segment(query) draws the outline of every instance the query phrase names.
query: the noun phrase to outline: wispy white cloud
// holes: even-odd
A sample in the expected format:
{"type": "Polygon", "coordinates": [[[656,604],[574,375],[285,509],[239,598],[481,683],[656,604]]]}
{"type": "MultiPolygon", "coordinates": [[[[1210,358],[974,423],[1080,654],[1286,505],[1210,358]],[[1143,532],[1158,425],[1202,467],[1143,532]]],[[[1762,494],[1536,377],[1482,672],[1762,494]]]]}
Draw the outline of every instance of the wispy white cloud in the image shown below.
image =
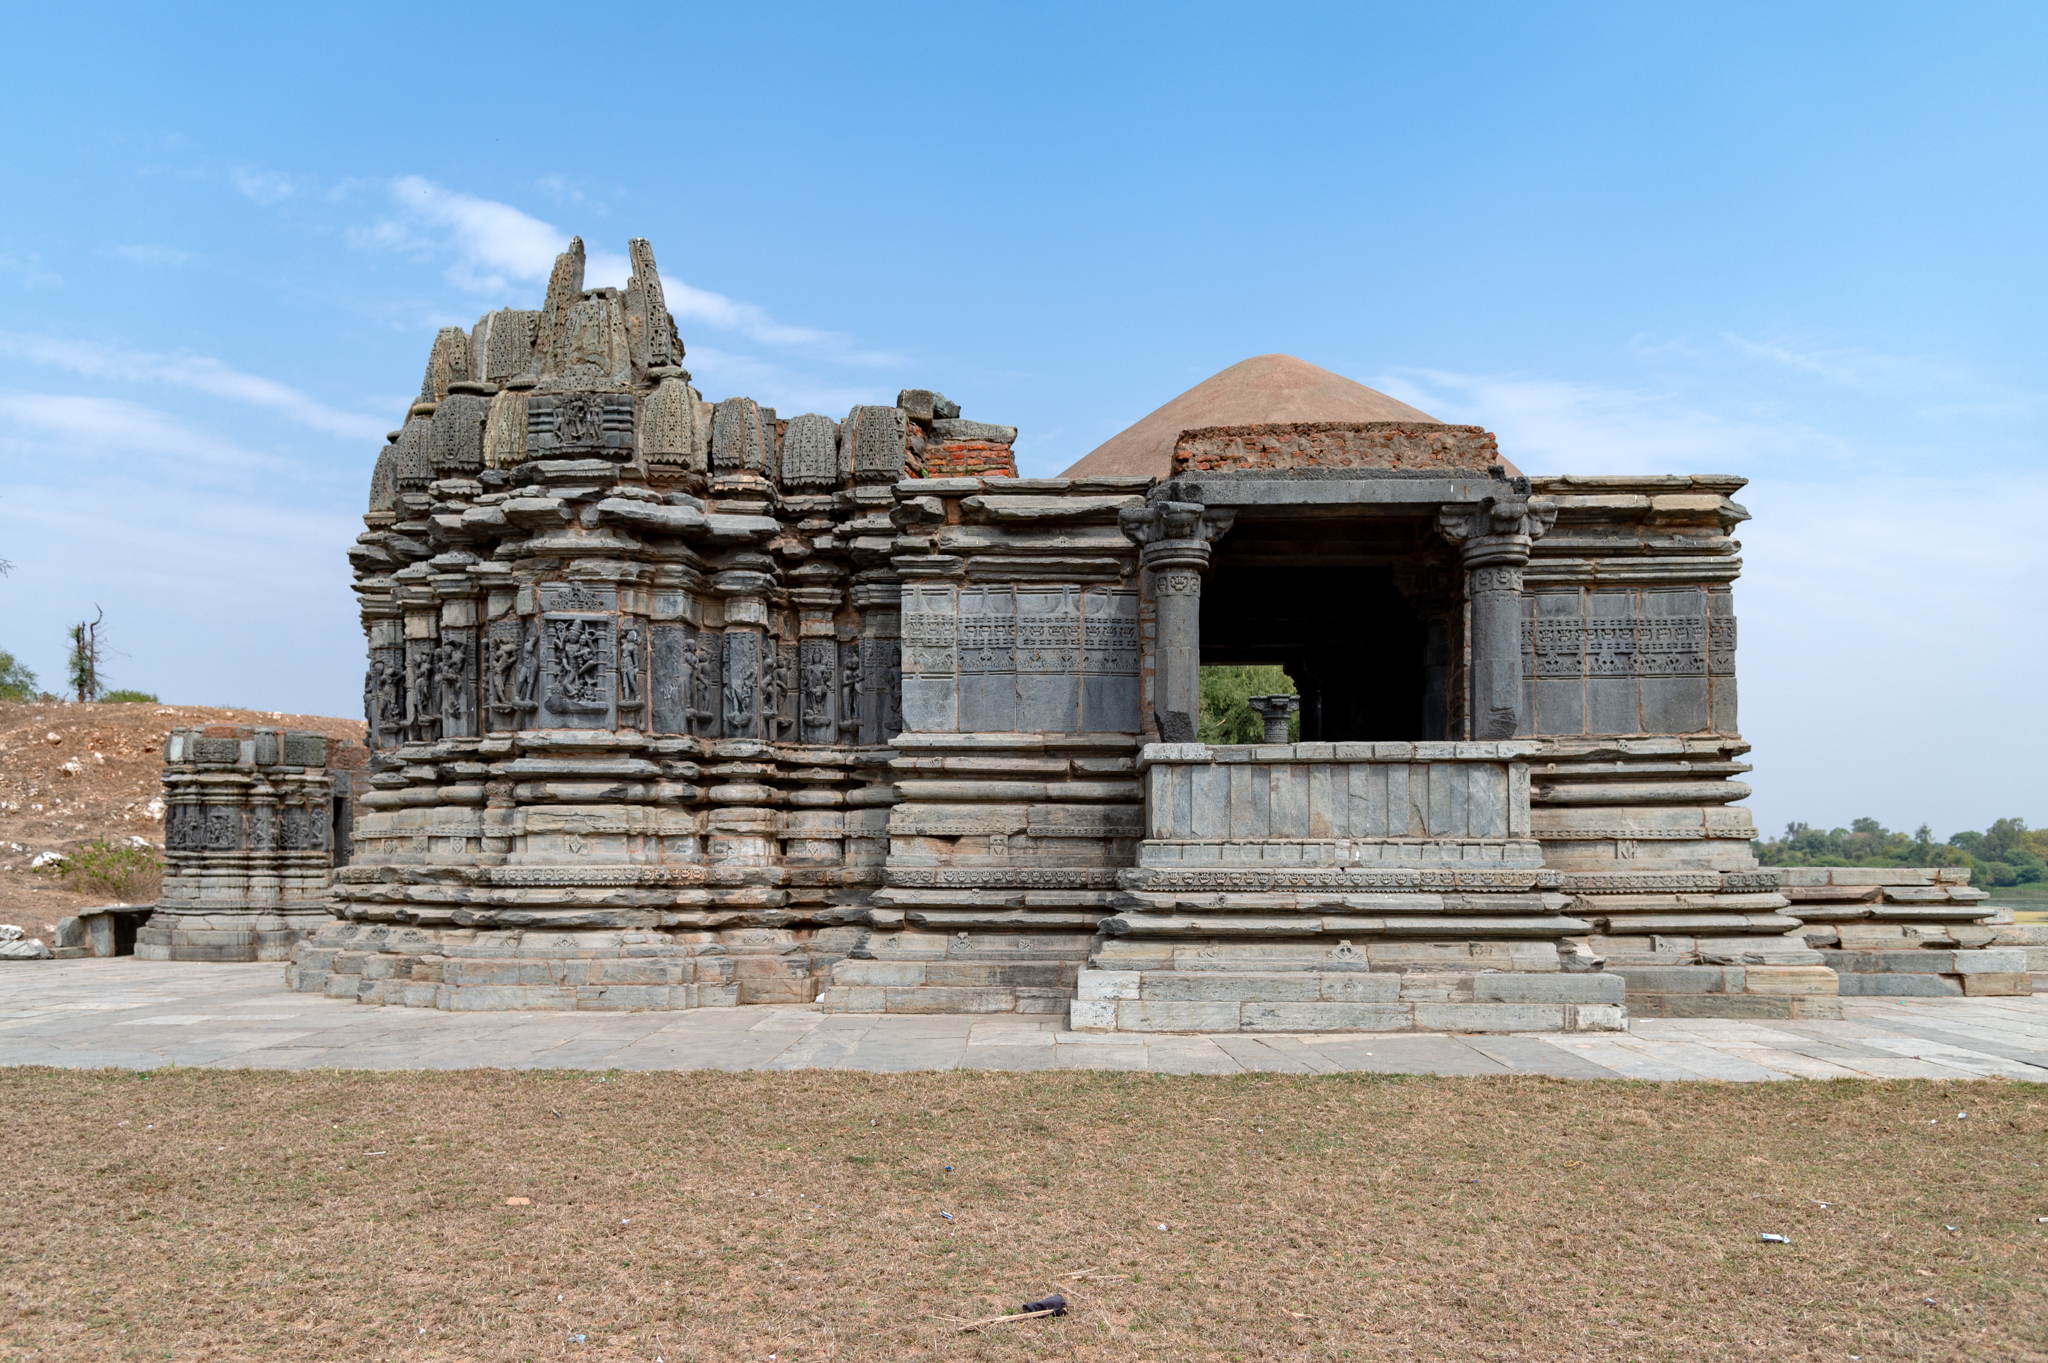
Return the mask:
{"type": "Polygon", "coordinates": [[[722,330],[733,331],[768,344],[791,346],[815,345],[836,340],[833,334],[811,328],[775,323],[766,311],[752,304],[737,301],[678,281],[664,284],[664,294],[671,310],[679,320],[688,319],[722,330]]]}
{"type": "Polygon", "coordinates": [[[1862,394],[1878,394],[1919,417],[1995,416],[2016,417],[2039,411],[2043,395],[1988,380],[1952,364],[1924,357],[1891,355],[1857,347],[1835,347],[1807,344],[1793,338],[1758,339],[1723,333],[1721,341],[1736,354],[1792,376],[1815,379],[1862,394]]]}
{"type": "Polygon", "coordinates": [[[166,266],[176,266],[190,263],[198,258],[194,253],[171,247],[142,244],[109,246],[104,253],[109,256],[133,264],[147,267],[166,266]]]}
{"type": "MultiPolygon", "coordinates": [[[[556,256],[569,246],[569,233],[512,205],[449,189],[415,174],[393,181],[389,189],[402,214],[357,233],[358,244],[419,254],[453,256],[445,277],[467,291],[503,295],[515,285],[546,281],[556,256]]],[[[807,351],[839,363],[880,367],[901,362],[895,355],[858,349],[841,333],[777,321],[765,308],[686,283],[672,274],[663,275],[667,305],[680,324],[694,324],[778,348],[807,351]]],[[[622,287],[630,278],[630,261],[624,256],[587,249],[586,285],[622,287]]],[[[578,197],[558,180],[542,183],[559,196],[578,197]]]]}
{"type": "Polygon", "coordinates": [[[348,588],[345,548],[361,526],[357,498],[326,498],[313,507],[279,500],[280,479],[270,475],[235,486],[197,485],[185,478],[134,478],[126,467],[111,464],[73,472],[63,483],[11,485],[0,503],[0,540],[17,566],[0,584],[0,641],[47,678],[62,675],[64,627],[98,604],[119,647],[115,682],[159,693],[174,703],[239,704],[347,716],[358,702],[362,639],[348,588]]]}
{"type": "Polygon", "coordinates": [[[895,390],[887,391],[868,385],[825,382],[774,360],[702,345],[690,347],[688,361],[696,387],[707,393],[744,393],[787,416],[814,410],[836,416],[859,404],[886,404],[894,400],[895,390]]]}
{"type": "Polygon", "coordinates": [[[93,378],[140,379],[193,390],[251,406],[273,410],[301,425],[333,435],[360,440],[377,440],[389,423],[378,417],[336,409],[282,383],[236,370],[209,356],[169,355],[124,350],[93,343],[28,334],[0,333],[0,354],[93,378]]]}
{"type": "Polygon", "coordinates": [[[1462,374],[1439,370],[1403,369],[1368,381],[1375,386],[1446,421],[1484,425],[1499,435],[1503,454],[1527,473],[1583,473],[1728,472],[1796,454],[1846,457],[1850,450],[1839,438],[1800,422],[1752,417],[1708,407],[1673,391],[1635,390],[1572,380],[1462,374]]]}
{"type": "Polygon", "coordinates": [[[238,169],[230,173],[230,180],[238,192],[257,203],[266,206],[279,202],[293,194],[297,187],[293,178],[283,173],[238,169]]]}
{"type": "MultiPolygon", "coordinates": [[[[558,254],[569,246],[568,234],[510,205],[445,188],[418,176],[405,176],[391,183],[391,194],[410,221],[381,223],[377,229],[384,244],[452,250],[456,256],[447,277],[460,287],[478,292],[504,292],[513,281],[545,281],[558,254]]],[[[631,270],[624,257],[609,259],[594,255],[586,264],[586,280],[593,284],[624,283],[631,270]]]]}
{"type": "Polygon", "coordinates": [[[0,391],[0,446],[24,457],[24,471],[40,465],[53,472],[88,454],[168,456],[209,465],[273,466],[281,461],[254,452],[161,411],[124,399],[0,391]]]}
{"type": "Polygon", "coordinates": [[[41,256],[34,252],[0,253],[0,272],[13,276],[27,288],[59,287],[63,282],[62,276],[43,264],[41,256]]]}

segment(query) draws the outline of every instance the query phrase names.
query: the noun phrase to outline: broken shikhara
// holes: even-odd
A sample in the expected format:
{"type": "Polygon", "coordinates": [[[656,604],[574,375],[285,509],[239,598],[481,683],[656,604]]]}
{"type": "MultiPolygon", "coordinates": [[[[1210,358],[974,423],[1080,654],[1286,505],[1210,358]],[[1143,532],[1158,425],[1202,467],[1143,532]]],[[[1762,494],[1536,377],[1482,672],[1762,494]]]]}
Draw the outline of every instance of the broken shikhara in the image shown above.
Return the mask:
{"type": "Polygon", "coordinates": [[[1787,913],[1778,874],[1755,865],[1737,715],[1733,476],[1524,477],[1480,427],[1451,425],[1284,355],[1247,360],[1164,406],[1061,479],[1016,478],[1013,428],[967,420],[943,394],[906,388],[893,405],[785,417],[744,396],[708,404],[692,385],[648,243],[633,241],[626,289],[584,289],[581,242],[558,260],[541,310],[501,310],[435,339],[420,397],[378,460],[353,563],[370,658],[364,688],[371,758],[331,897],[339,919],[294,947],[294,985],[376,1003],[460,1009],[657,1009],[816,1001],[829,1010],[1067,1014],[1076,1029],[1609,1031],[1638,1016],[1834,1017],[1838,978],[1787,913]],[[1284,663],[1299,687],[1303,742],[1214,747],[1193,741],[1201,663],[1284,663]]]}

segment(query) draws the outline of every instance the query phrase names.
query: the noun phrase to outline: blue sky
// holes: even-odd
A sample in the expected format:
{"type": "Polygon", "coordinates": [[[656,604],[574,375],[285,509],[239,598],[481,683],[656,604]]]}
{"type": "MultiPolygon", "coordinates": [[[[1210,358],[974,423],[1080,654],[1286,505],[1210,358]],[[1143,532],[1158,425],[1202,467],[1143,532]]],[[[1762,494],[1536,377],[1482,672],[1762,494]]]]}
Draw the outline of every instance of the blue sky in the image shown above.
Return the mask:
{"type": "Polygon", "coordinates": [[[375,451],[417,387],[434,328],[540,298],[551,253],[573,232],[593,251],[592,283],[622,273],[626,238],[651,238],[701,390],[833,414],[913,385],[944,390],[972,417],[1020,425],[1024,471],[1052,474],[1161,402],[1242,357],[1284,350],[1500,436],[1503,451],[1530,472],[1735,472],[1748,477],[1740,659],[1759,824],[1931,821],[1941,835],[2009,814],[2048,821],[2048,535],[2043,532],[2045,9],[2026,5],[1051,5],[1022,6],[433,7],[40,6],[10,13],[0,244],[0,558],[0,644],[55,681],[67,622],[106,609],[115,681],[180,701],[347,714],[359,707],[361,645],[345,563],[375,451]]]}

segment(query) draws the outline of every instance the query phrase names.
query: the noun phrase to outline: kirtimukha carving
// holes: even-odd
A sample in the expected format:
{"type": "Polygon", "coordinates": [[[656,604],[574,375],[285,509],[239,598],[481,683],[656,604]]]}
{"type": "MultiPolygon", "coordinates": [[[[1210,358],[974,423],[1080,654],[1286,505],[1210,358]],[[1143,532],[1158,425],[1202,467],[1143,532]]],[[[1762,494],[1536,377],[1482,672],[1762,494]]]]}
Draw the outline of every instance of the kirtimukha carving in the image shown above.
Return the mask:
{"type": "MultiPolygon", "coordinates": [[[[1735,702],[1734,477],[1529,478],[1511,470],[1488,432],[1420,419],[1283,421],[1182,430],[1151,473],[1018,480],[1012,427],[969,420],[941,393],[906,387],[893,405],[785,417],[745,396],[699,397],[647,243],[631,242],[628,287],[585,289],[581,241],[558,259],[540,306],[436,337],[422,397],[379,458],[353,561],[369,651],[364,700],[373,743],[352,860],[334,878],[339,921],[295,952],[296,987],[404,1006],[618,1010],[819,1001],[826,1009],[1062,1013],[1074,1028],[1140,1030],[1610,1030],[1628,1014],[1827,1017],[1837,982],[1749,851],[1735,702]],[[1246,661],[1285,666],[1299,694],[1264,698],[1266,743],[1200,743],[1200,667],[1246,661]]],[[[248,837],[234,809],[181,827],[202,840],[248,837]]]]}

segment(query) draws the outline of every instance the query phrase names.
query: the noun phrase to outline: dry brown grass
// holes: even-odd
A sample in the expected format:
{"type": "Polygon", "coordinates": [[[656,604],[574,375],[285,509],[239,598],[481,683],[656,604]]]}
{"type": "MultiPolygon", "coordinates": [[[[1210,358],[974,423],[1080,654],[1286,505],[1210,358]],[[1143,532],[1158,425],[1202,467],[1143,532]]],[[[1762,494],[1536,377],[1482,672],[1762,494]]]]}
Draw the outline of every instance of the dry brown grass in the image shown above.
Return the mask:
{"type": "Polygon", "coordinates": [[[1102,1074],[298,1074],[187,1071],[141,1074],[0,1070],[0,1139],[23,1156],[0,1218],[0,1352],[5,1358],[348,1359],[1256,1359],[2041,1358],[2048,1355],[2048,1185],[2043,1175],[2048,1088],[2014,1084],[1814,1083],[1732,1086],[1342,1076],[1179,1078],[1102,1074]],[[1065,1288],[1073,1314],[961,1335],[957,1324],[1065,1288]]]}

